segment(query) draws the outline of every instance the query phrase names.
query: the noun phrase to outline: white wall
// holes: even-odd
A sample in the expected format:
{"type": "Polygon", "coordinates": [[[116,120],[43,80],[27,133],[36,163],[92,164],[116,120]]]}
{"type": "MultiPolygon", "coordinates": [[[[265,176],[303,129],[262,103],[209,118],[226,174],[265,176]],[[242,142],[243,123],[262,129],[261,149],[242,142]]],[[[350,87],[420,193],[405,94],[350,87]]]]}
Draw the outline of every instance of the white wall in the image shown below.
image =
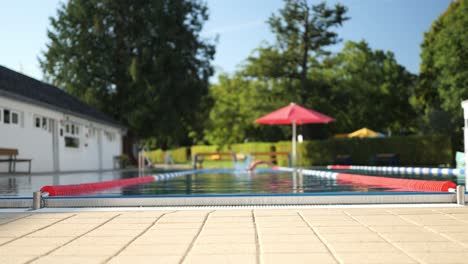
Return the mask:
{"type": "MultiPolygon", "coordinates": [[[[16,101],[0,96],[0,109],[6,108],[20,113],[20,125],[4,124],[3,119],[3,115],[0,124],[0,148],[15,148],[19,150],[19,154],[18,158],[32,158],[32,172],[50,172],[54,170],[53,157],[53,144],[52,131],[35,127],[34,118],[36,115],[54,120],[57,126],[59,166],[59,171],[68,171],[99,170],[99,159],[98,134],[102,133],[102,153],[103,169],[113,169],[113,157],[121,154],[122,148],[122,133],[118,129],[87,120],[73,116],[68,115],[52,110],[16,101]],[[72,123],[79,126],[79,134],[74,136],[78,137],[80,143],[78,148],[65,147],[65,123],[72,123]],[[114,140],[110,142],[104,134],[104,131],[109,131],[115,134],[114,140]],[[88,128],[93,127],[96,132],[94,136],[90,135],[88,128]],[[63,135],[60,135],[60,129],[63,129],[63,135]]],[[[0,163],[0,172],[7,172],[7,163],[0,163]]],[[[17,167],[17,171],[28,169],[25,165],[18,163],[17,167]]]]}

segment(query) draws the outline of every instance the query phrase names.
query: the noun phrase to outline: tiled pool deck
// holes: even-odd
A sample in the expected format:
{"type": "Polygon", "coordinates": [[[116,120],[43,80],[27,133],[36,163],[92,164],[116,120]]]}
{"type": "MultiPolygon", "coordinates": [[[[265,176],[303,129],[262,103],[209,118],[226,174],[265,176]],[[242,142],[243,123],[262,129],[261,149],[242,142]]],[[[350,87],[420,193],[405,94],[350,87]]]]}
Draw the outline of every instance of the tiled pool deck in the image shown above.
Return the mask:
{"type": "Polygon", "coordinates": [[[431,208],[356,208],[264,209],[168,210],[114,211],[51,213],[0,213],[0,263],[145,263],[332,263],[468,263],[468,207],[435,207],[431,208]]]}

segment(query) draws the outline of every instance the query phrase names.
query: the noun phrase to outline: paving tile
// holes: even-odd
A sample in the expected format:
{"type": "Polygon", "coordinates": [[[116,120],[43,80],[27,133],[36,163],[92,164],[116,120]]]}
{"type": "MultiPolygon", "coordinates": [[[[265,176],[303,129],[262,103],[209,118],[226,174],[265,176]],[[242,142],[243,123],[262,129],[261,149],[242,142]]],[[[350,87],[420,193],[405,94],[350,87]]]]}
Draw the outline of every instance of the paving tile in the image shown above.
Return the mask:
{"type": "Polygon", "coordinates": [[[385,242],[362,242],[358,243],[340,242],[327,243],[335,252],[342,253],[369,253],[374,252],[372,253],[385,252],[392,252],[396,253],[400,251],[390,244],[385,242]]]}
{"type": "Polygon", "coordinates": [[[198,233],[199,229],[152,229],[145,232],[145,235],[152,236],[181,236],[183,235],[194,236],[198,233]]]}
{"type": "Polygon", "coordinates": [[[97,229],[86,234],[85,236],[92,237],[99,237],[126,236],[133,236],[131,237],[137,236],[140,232],[141,234],[141,230],[128,229],[120,230],[101,230],[97,229]]]}
{"type": "Polygon", "coordinates": [[[340,209],[322,209],[317,208],[315,209],[301,209],[296,211],[300,212],[300,213],[305,216],[324,215],[346,215],[346,213],[344,210],[340,209]]]}
{"type": "Polygon", "coordinates": [[[31,263],[38,264],[65,264],[63,263],[70,264],[84,264],[82,263],[91,264],[96,264],[101,263],[108,257],[102,256],[94,256],[90,257],[80,256],[45,256],[31,263]]]}
{"type": "Polygon", "coordinates": [[[42,237],[24,237],[14,241],[8,244],[10,246],[35,246],[48,245],[52,245],[56,246],[61,245],[73,239],[75,237],[71,236],[67,236],[69,237],[56,237],[53,239],[42,237]]]}
{"type": "Polygon", "coordinates": [[[398,215],[422,215],[420,214],[429,215],[438,215],[443,213],[434,210],[430,208],[389,208],[388,211],[398,215]]]}
{"type": "Polygon", "coordinates": [[[158,223],[151,227],[150,230],[159,229],[199,229],[201,225],[201,223],[196,222],[194,223],[158,223]]]}
{"type": "Polygon", "coordinates": [[[329,254],[321,253],[293,253],[289,254],[262,254],[263,263],[268,264],[282,264],[286,263],[303,264],[318,263],[322,264],[337,263],[333,257],[329,254]]]}
{"type": "Polygon", "coordinates": [[[26,219],[61,219],[69,217],[74,215],[76,214],[70,213],[34,213],[27,217],[26,219]]]}
{"type": "Polygon", "coordinates": [[[121,245],[73,245],[69,244],[52,252],[51,255],[58,256],[110,256],[117,252],[121,249],[121,245]]]}
{"type": "Polygon", "coordinates": [[[0,237],[0,244],[2,244],[15,238],[13,237],[0,237]]]}
{"type": "Polygon", "coordinates": [[[253,218],[251,217],[210,217],[207,221],[207,223],[253,223],[253,218]]]}
{"type": "Polygon", "coordinates": [[[255,221],[258,223],[267,222],[281,222],[285,223],[294,222],[299,222],[304,221],[299,216],[295,215],[296,216],[270,216],[260,217],[256,217],[255,221]]]}
{"type": "Polygon", "coordinates": [[[428,232],[428,230],[423,227],[416,226],[412,225],[413,226],[408,225],[402,226],[382,226],[378,225],[380,226],[370,226],[370,228],[374,231],[381,233],[413,233],[428,232]]]}
{"type": "Polygon", "coordinates": [[[413,254],[419,259],[429,264],[451,263],[458,263],[463,264],[467,263],[468,256],[468,252],[450,252],[450,254],[449,254],[442,252],[417,252],[413,254]]]}
{"type": "Polygon", "coordinates": [[[416,222],[420,225],[427,226],[465,226],[468,224],[461,221],[453,220],[435,221],[426,220],[424,221],[420,221],[416,222]]]}
{"type": "Polygon", "coordinates": [[[327,242],[333,243],[336,242],[351,242],[355,243],[360,242],[384,242],[386,241],[376,234],[370,233],[371,234],[365,233],[346,233],[344,234],[322,234],[323,239],[327,242]]]}
{"type": "Polygon", "coordinates": [[[363,226],[362,224],[355,221],[328,221],[326,220],[316,221],[308,219],[307,219],[309,224],[314,227],[325,227],[329,226],[333,227],[338,226],[363,226]]]}
{"type": "Polygon", "coordinates": [[[461,226],[435,226],[429,225],[425,226],[437,232],[442,233],[464,233],[468,231],[468,223],[467,225],[461,226]]]}
{"type": "MultiPolygon", "coordinates": [[[[253,222],[249,223],[207,223],[204,227],[204,229],[227,229],[225,230],[232,229],[251,229],[255,228],[255,226],[253,222]]],[[[282,224],[284,223],[279,223],[282,224]]]]}
{"type": "Polygon", "coordinates": [[[447,215],[441,214],[415,214],[413,215],[404,215],[403,218],[406,219],[417,222],[422,221],[441,221],[454,220],[454,219],[447,215]]]}
{"type": "Polygon", "coordinates": [[[317,215],[315,216],[304,216],[304,218],[310,222],[314,222],[333,221],[354,221],[352,218],[347,215],[317,215]]]}
{"type": "Polygon", "coordinates": [[[349,263],[363,264],[372,263],[378,263],[399,264],[414,263],[418,263],[408,256],[402,253],[391,253],[387,252],[375,253],[370,253],[368,252],[364,254],[362,253],[337,253],[337,257],[344,263],[348,264],[349,263]]]}
{"type": "Polygon", "coordinates": [[[167,256],[163,255],[155,256],[133,256],[135,255],[128,256],[124,256],[120,255],[107,262],[110,264],[129,264],[127,263],[136,264],[156,264],[154,263],[161,264],[178,264],[183,256],[170,256],[172,255],[167,256]]]}
{"type": "Polygon", "coordinates": [[[356,220],[363,224],[373,226],[406,226],[415,226],[415,225],[406,221],[401,218],[396,216],[381,215],[375,216],[376,215],[372,215],[368,216],[355,216],[356,220]]]}
{"type": "Polygon", "coordinates": [[[204,229],[201,234],[210,235],[251,235],[255,234],[255,229],[253,228],[244,228],[234,229],[216,228],[210,228],[208,229],[204,229]]]}
{"type": "Polygon", "coordinates": [[[451,214],[467,214],[468,216],[468,209],[467,211],[466,207],[454,207],[450,208],[438,208],[434,210],[438,211],[442,213],[451,214]]]}
{"type": "Polygon", "coordinates": [[[336,234],[355,233],[374,233],[367,228],[363,226],[338,226],[336,227],[316,227],[317,231],[321,234],[331,234],[338,233],[336,234]]]}
{"type": "Polygon", "coordinates": [[[46,237],[44,238],[51,237],[63,237],[78,236],[84,234],[90,230],[69,230],[63,229],[59,230],[55,229],[45,229],[33,233],[28,235],[28,237],[46,237]]]}
{"type": "Polygon", "coordinates": [[[279,209],[269,210],[271,209],[258,209],[254,211],[256,217],[267,216],[297,216],[297,210],[279,209]]]}
{"type": "Polygon", "coordinates": [[[154,222],[155,222],[156,219],[150,218],[123,218],[117,217],[110,221],[109,224],[148,224],[148,225],[154,222]]]}
{"type": "Polygon", "coordinates": [[[259,236],[262,244],[267,243],[280,243],[287,242],[294,243],[315,242],[319,244],[320,240],[317,236],[313,234],[305,235],[299,234],[301,235],[292,235],[284,234],[280,235],[276,234],[262,234],[259,236]]]}
{"type": "Polygon", "coordinates": [[[79,224],[101,224],[109,220],[110,218],[111,217],[101,218],[84,218],[76,217],[76,216],[65,220],[59,223],[79,224]]]}
{"type": "Polygon", "coordinates": [[[418,233],[387,233],[383,234],[383,236],[393,242],[445,242],[443,241],[447,242],[449,241],[445,238],[437,234],[429,232],[420,232],[418,233]]]}
{"type": "Polygon", "coordinates": [[[255,243],[255,236],[253,235],[234,235],[226,236],[200,235],[197,240],[197,244],[205,244],[226,243],[237,243],[239,244],[246,243],[250,244],[255,243]]]}
{"type": "Polygon", "coordinates": [[[379,215],[388,215],[392,214],[387,210],[383,209],[371,209],[357,208],[355,209],[345,209],[345,212],[351,215],[356,216],[379,215]]]}
{"type": "Polygon", "coordinates": [[[306,227],[293,227],[289,228],[285,227],[281,227],[277,228],[273,227],[261,227],[257,230],[260,235],[269,234],[282,234],[295,235],[299,235],[303,234],[308,235],[314,234],[312,230],[310,228],[306,227]]]}
{"type": "Polygon", "coordinates": [[[441,233],[451,238],[464,243],[468,242],[468,232],[465,232],[461,233],[441,233]]]}
{"type": "Polygon", "coordinates": [[[197,244],[191,249],[190,255],[198,255],[217,254],[221,255],[226,254],[226,255],[231,254],[256,254],[256,244],[244,244],[222,243],[218,243],[216,244],[197,244]]]}
{"type": "Polygon", "coordinates": [[[19,218],[25,216],[29,215],[27,214],[22,214],[10,213],[12,214],[8,213],[0,213],[0,219],[10,219],[19,218]]]}
{"type": "Polygon", "coordinates": [[[210,263],[221,264],[230,264],[234,263],[251,264],[255,264],[256,262],[256,256],[252,254],[240,254],[234,255],[236,254],[222,255],[216,255],[212,254],[214,255],[189,255],[184,262],[184,264],[210,263]]]}
{"type": "Polygon", "coordinates": [[[261,243],[262,253],[270,253],[327,253],[328,250],[323,243],[307,243],[261,243]]]}
{"type": "Polygon", "coordinates": [[[88,237],[84,236],[79,238],[75,240],[68,245],[73,246],[79,246],[84,245],[82,246],[95,245],[124,245],[131,241],[133,237],[124,236],[124,237],[115,236],[109,237],[88,237]]]}
{"type": "Polygon", "coordinates": [[[5,264],[13,264],[24,263],[33,258],[34,257],[28,256],[8,256],[0,255],[0,263],[5,264]]]}
{"type": "Polygon", "coordinates": [[[438,252],[451,254],[451,252],[464,252],[468,253],[468,249],[454,242],[400,242],[395,244],[406,251],[411,252],[438,252]]]}
{"type": "Polygon", "coordinates": [[[266,222],[261,222],[256,224],[260,227],[290,227],[294,228],[299,227],[308,228],[307,224],[305,222],[301,221],[282,222],[272,222],[264,221],[266,222]]]}
{"type": "Polygon", "coordinates": [[[172,217],[200,217],[204,218],[206,215],[210,213],[210,211],[197,211],[199,210],[193,211],[187,210],[181,210],[183,211],[178,211],[168,214],[167,215],[167,216],[172,217]]]}
{"type": "Polygon", "coordinates": [[[156,212],[125,212],[121,213],[118,218],[151,218],[155,220],[159,217],[165,213],[163,212],[158,211],[156,212]]]}
{"type": "Polygon", "coordinates": [[[53,245],[49,245],[33,246],[12,246],[6,245],[1,247],[0,248],[0,256],[38,256],[44,254],[53,249],[57,246],[53,245]]]}
{"type": "Polygon", "coordinates": [[[147,245],[131,244],[123,251],[118,255],[127,256],[143,256],[166,255],[170,255],[183,256],[188,249],[189,245],[185,244],[161,244],[157,246],[151,245],[147,245]]]}
{"type": "Polygon", "coordinates": [[[145,234],[134,241],[132,244],[150,245],[171,244],[189,244],[193,241],[194,237],[194,236],[190,235],[190,236],[185,235],[161,236],[153,236],[147,235],[145,234]]]}
{"type": "Polygon", "coordinates": [[[142,223],[134,224],[124,224],[108,223],[99,227],[98,230],[127,230],[131,229],[135,230],[139,230],[142,231],[152,225],[147,223],[140,224],[142,223]]]}
{"type": "Polygon", "coordinates": [[[210,215],[210,219],[220,217],[252,217],[252,215],[251,211],[247,210],[217,210],[210,215]]]}

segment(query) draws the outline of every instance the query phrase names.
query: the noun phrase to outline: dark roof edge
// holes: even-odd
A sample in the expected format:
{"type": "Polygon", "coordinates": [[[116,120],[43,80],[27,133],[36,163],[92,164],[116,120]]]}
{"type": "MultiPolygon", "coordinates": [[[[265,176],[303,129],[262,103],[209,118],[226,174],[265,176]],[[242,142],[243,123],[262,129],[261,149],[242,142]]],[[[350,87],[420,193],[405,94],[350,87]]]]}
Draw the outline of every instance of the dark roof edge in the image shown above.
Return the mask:
{"type": "Polygon", "coordinates": [[[85,115],[59,107],[45,103],[23,96],[2,90],[0,88],[0,96],[2,96],[19,101],[32,104],[38,106],[46,108],[55,110],[69,115],[74,115],[81,118],[110,126],[121,129],[126,133],[127,129],[128,128],[124,126],[116,123],[113,123],[92,117],[88,115],[85,115]]]}

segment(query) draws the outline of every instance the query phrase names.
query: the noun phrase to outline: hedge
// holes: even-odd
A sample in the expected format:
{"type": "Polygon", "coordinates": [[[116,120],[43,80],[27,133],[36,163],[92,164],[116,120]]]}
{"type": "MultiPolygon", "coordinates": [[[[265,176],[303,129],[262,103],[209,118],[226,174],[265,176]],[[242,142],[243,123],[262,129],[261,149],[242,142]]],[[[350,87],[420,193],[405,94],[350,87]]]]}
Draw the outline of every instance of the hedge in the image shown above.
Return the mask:
{"type": "MultiPolygon", "coordinates": [[[[399,136],[384,138],[353,138],[306,141],[297,145],[298,159],[298,164],[302,166],[307,166],[326,165],[333,164],[337,155],[350,155],[353,164],[360,165],[370,164],[373,156],[379,153],[391,153],[398,154],[399,158],[399,165],[406,166],[436,166],[449,164],[453,164],[453,154],[450,137],[438,135],[431,135],[429,136],[399,136]]],[[[203,145],[193,146],[190,149],[191,157],[187,156],[189,152],[185,147],[169,150],[173,158],[176,163],[185,163],[198,153],[205,152],[232,151],[236,153],[267,152],[272,151],[273,146],[278,151],[282,151],[291,152],[291,141],[282,141],[277,143],[259,142],[252,142],[236,144],[229,147],[207,146],[203,145]]],[[[164,151],[160,150],[155,150],[150,153],[152,161],[158,163],[164,163],[164,151]]],[[[283,166],[289,164],[286,156],[278,156],[279,164],[283,166]]]]}

